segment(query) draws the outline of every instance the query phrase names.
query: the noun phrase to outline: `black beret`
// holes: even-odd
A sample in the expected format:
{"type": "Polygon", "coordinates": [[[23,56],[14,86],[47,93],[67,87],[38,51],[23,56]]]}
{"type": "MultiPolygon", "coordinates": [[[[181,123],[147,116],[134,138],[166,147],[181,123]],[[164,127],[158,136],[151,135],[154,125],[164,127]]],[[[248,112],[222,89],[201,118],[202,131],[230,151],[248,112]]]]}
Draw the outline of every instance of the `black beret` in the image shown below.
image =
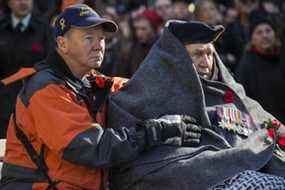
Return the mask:
{"type": "Polygon", "coordinates": [[[165,25],[169,30],[171,32],[185,45],[187,44],[206,43],[210,43],[216,41],[223,32],[224,32],[225,28],[221,25],[210,26],[205,23],[196,21],[189,21],[173,20],[169,20],[165,25]]]}

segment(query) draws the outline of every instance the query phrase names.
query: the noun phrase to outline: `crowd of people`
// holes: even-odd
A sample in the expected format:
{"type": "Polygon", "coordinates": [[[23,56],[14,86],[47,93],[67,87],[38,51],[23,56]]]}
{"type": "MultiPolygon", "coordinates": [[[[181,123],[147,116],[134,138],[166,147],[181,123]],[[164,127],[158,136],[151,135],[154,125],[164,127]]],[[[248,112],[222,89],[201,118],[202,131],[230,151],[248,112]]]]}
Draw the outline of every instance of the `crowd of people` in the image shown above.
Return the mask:
{"type": "MultiPolygon", "coordinates": [[[[106,18],[115,20],[119,26],[119,31],[116,35],[108,36],[104,61],[99,71],[107,75],[130,78],[138,68],[161,33],[164,25],[169,19],[200,21],[213,25],[222,24],[226,29],[224,36],[215,43],[216,48],[226,66],[239,82],[243,84],[249,96],[259,101],[266,109],[277,117],[280,121],[285,122],[285,109],[281,102],[283,95],[280,89],[283,85],[283,75],[280,70],[282,66],[279,62],[282,35],[285,4],[282,0],[269,1],[265,0],[233,0],[229,1],[215,0],[193,0],[177,1],[165,0],[125,1],[65,0],[37,1],[29,0],[23,1],[1,0],[0,40],[0,57],[1,61],[0,70],[0,78],[2,79],[14,73],[23,67],[30,67],[37,62],[43,59],[54,44],[53,35],[51,31],[55,17],[66,7],[76,3],[85,3],[92,7],[106,18]]],[[[21,82],[17,82],[0,91],[1,107],[0,116],[1,138],[4,138],[10,115],[14,106],[17,93],[22,86],[21,82]]]]}
{"type": "Polygon", "coordinates": [[[83,1],[74,0],[58,1],[2,0],[1,5],[0,34],[1,79],[0,88],[1,138],[7,138],[0,185],[1,189],[47,189],[213,189],[285,189],[285,183],[285,125],[285,107],[282,103],[285,72],[284,64],[284,53],[283,1],[251,0],[218,1],[208,0],[186,1],[157,0],[151,1],[83,1]],[[14,75],[7,84],[8,78],[23,68],[30,68],[30,72],[14,75]]]}

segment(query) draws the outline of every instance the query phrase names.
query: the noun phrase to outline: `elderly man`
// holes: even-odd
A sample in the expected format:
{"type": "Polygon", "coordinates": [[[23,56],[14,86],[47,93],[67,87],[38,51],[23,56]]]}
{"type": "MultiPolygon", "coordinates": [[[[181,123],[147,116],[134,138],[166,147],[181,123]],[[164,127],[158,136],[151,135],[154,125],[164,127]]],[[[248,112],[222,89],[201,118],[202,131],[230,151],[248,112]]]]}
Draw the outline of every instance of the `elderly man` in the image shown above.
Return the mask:
{"type": "Polygon", "coordinates": [[[221,26],[212,27],[199,22],[193,22],[171,21],[165,28],[161,37],[155,44],[140,68],[126,86],[117,93],[113,95],[109,101],[109,110],[110,114],[109,121],[111,125],[122,125],[127,126],[131,123],[135,123],[137,119],[146,119],[172,113],[185,114],[194,116],[203,127],[199,147],[178,147],[162,146],[141,155],[137,160],[113,169],[111,182],[119,189],[198,189],[266,189],[285,189],[285,168],[284,139],[284,127],[279,123],[256,102],[246,96],[241,85],[235,82],[219,58],[212,43],[222,34],[223,30],[221,26]]]}
{"type": "Polygon", "coordinates": [[[45,61],[36,65],[37,73],[25,80],[23,88],[18,97],[15,111],[11,117],[8,130],[6,150],[2,172],[1,189],[17,189],[28,190],[35,189],[39,190],[46,189],[86,189],[95,190],[107,188],[108,168],[134,159],[142,151],[164,142],[172,144],[173,139],[181,145],[192,145],[199,131],[199,127],[195,125],[192,118],[185,116],[179,116],[180,121],[168,122],[162,119],[139,121],[140,127],[134,128],[136,124],[128,128],[123,127],[116,130],[106,127],[106,106],[105,102],[109,93],[118,90],[126,80],[115,78],[109,78],[96,73],[95,69],[99,68],[103,59],[105,47],[105,32],[116,32],[118,26],[112,21],[104,19],[88,6],[83,4],[79,4],[67,8],[58,16],[55,25],[56,49],[49,55],[45,61]],[[192,138],[192,127],[196,135],[192,138]]]}

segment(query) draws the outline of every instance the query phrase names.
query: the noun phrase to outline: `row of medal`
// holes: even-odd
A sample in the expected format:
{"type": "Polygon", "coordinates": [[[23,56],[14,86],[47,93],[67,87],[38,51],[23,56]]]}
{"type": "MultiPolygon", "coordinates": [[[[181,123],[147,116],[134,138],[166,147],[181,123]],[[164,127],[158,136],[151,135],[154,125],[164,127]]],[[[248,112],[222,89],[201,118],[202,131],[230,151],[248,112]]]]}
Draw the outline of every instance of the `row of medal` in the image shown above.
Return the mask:
{"type": "Polygon", "coordinates": [[[229,131],[231,131],[238,134],[248,136],[253,130],[251,129],[252,123],[251,117],[247,114],[235,108],[231,107],[219,106],[220,107],[216,107],[216,111],[218,118],[218,126],[229,131]]]}

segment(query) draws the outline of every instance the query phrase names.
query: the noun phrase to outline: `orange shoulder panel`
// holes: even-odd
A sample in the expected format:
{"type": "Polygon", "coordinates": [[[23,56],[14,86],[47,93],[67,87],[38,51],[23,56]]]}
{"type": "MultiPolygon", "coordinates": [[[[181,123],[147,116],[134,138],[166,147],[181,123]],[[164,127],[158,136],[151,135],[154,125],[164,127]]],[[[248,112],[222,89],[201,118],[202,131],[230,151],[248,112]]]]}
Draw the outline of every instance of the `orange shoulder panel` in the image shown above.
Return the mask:
{"type": "Polygon", "coordinates": [[[52,150],[61,152],[69,143],[76,135],[86,130],[91,127],[92,120],[85,105],[84,101],[78,101],[74,93],[63,85],[54,84],[50,84],[43,89],[35,93],[31,99],[30,98],[29,110],[31,114],[34,119],[33,124],[35,125],[37,134],[48,147],[52,150]]]}

